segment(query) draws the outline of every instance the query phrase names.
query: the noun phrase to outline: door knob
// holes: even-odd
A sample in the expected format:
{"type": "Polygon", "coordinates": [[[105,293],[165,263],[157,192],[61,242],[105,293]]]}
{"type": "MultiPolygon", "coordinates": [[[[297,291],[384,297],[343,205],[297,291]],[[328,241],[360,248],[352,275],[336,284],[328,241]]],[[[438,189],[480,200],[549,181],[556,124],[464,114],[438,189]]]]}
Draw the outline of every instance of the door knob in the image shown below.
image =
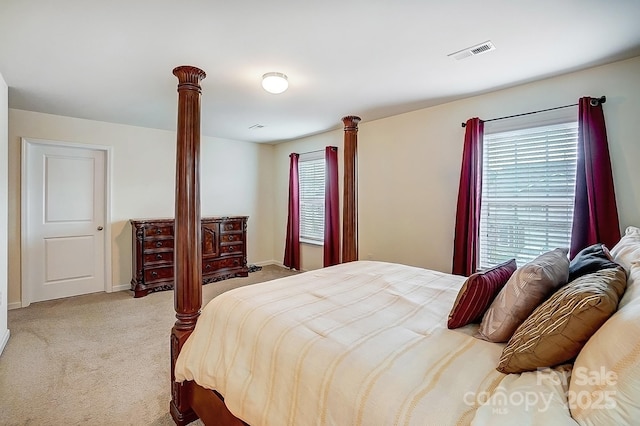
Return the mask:
{"type": "Polygon", "coordinates": [[[98,231],[102,231],[104,228],[102,226],[98,226],[97,229],[98,231]]]}

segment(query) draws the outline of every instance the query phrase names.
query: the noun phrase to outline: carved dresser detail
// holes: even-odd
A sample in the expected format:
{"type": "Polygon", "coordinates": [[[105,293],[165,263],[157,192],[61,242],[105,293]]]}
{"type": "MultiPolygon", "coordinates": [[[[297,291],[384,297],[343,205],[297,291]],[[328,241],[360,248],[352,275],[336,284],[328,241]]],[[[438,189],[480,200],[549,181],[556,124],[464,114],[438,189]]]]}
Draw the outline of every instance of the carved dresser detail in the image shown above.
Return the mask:
{"type": "MultiPolygon", "coordinates": [[[[151,292],[172,289],[174,280],[173,259],[174,237],[174,219],[131,219],[133,249],[131,289],[134,293],[134,297],[142,297],[151,292]]],[[[230,217],[209,217],[201,219],[202,267],[203,284],[234,277],[248,277],[246,242],[247,216],[232,216],[230,217]]]]}

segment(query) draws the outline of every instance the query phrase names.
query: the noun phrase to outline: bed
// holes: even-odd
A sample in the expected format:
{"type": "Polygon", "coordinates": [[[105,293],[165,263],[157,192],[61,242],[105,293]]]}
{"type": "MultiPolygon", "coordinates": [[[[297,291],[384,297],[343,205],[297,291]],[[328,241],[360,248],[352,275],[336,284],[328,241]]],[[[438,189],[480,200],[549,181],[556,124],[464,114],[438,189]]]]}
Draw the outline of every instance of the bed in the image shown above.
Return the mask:
{"type": "Polygon", "coordinates": [[[317,424],[356,425],[423,425],[428,418],[434,424],[470,424],[483,396],[494,393],[504,378],[495,368],[503,346],[472,337],[478,327],[471,326],[449,331],[445,325],[450,308],[465,278],[405,265],[370,261],[356,261],[227,292],[214,299],[204,309],[192,337],[185,343],[176,366],[176,380],[193,380],[206,388],[218,390],[225,398],[229,411],[253,425],[317,424]]]}
{"type": "Polygon", "coordinates": [[[448,330],[447,318],[467,278],[410,266],[376,261],[356,261],[229,291],[213,299],[200,313],[201,292],[197,266],[199,207],[199,83],[205,73],[193,67],[180,67],[173,71],[179,80],[178,149],[176,183],[176,271],[175,300],[177,320],[171,335],[172,397],[169,410],[176,424],[187,424],[199,417],[206,425],[390,425],[629,424],[640,415],[640,267],[640,229],[632,227],[611,253],[628,275],[627,288],[618,310],[595,332],[574,362],[517,374],[505,374],[495,370],[506,345],[475,338],[479,325],[471,324],[448,330]]]}

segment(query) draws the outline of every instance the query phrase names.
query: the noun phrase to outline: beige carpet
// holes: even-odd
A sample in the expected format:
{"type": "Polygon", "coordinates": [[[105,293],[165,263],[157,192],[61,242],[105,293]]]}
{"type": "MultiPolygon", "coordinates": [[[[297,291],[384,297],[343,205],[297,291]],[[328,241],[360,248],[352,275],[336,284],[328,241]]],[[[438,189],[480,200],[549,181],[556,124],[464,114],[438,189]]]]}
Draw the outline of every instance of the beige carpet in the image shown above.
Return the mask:
{"type": "MultiPolygon", "coordinates": [[[[172,292],[158,292],[136,300],[128,290],[109,294],[99,293],[33,304],[26,308],[8,311],[8,320],[11,337],[0,359],[0,425],[173,425],[168,409],[170,399],[169,370],[169,332],[175,321],[172,292]]],[[[207,302],[220,293],[236,287],[274,279],[295,273],[277,266],[269,265],[245,278],[236,278],[206,285],[203,289],[203,303],[207,302]]]]}

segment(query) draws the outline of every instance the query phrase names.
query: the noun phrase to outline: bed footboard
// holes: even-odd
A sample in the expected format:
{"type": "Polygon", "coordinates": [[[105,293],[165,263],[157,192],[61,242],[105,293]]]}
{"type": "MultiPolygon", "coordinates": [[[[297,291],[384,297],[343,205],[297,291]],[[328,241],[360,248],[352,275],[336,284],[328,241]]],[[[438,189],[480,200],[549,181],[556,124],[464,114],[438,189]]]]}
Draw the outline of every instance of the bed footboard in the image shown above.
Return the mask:
{"type": "Polygon", "coordinates": [[[216,392],[202,387],[192,382],[188,382],[191,384],[190,404],[192,408],[205,425],[228,426],[247,426],[247,424],[234,416],[228,409],[225,404],[222,396],[216,392]]]}

